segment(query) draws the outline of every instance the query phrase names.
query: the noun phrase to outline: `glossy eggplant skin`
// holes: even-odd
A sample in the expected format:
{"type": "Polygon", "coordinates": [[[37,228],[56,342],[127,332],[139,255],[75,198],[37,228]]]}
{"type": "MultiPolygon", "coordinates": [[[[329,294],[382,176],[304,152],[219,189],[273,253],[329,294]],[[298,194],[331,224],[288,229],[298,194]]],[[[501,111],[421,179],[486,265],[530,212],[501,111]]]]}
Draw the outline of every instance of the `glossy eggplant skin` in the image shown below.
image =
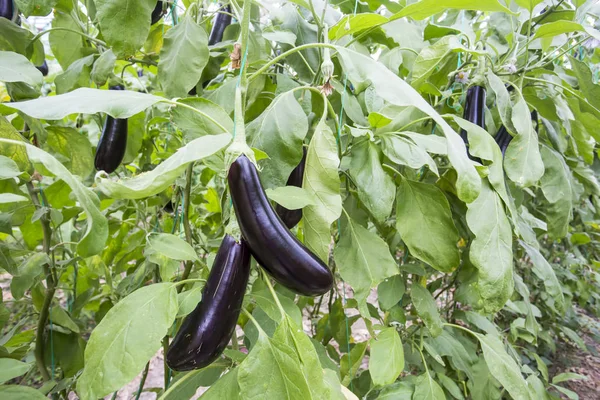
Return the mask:
{"type": "Polygon", "coordinates": [[[231,235],[226,235],[222,241],[202,294],[202,299],[195,309],[186,317],[167,351],[167,363],[171,369],[178,371],[185,371],[203,368],[210,364],[218,358],[228,343],[236,326],[249,277],[250,269],[250,252],[243,240],[239,244],[231,235]]]}
{"type": "Polygon", "coordinates": [[[163,16],[163,1],[159,0],[156,5],[151,15],[151,25],[153,25],[159,21],[163,16]]]}
{"type": "Polygon", "coordinates": [[[44,60],[43,64],[35,67],[41,72],[43,76],[47,76],[49,72],[49,69],[46,61],[44,60]]]}
{"type": "MultiPolygon", "coordinates": [[[[463,118],[485,129],[485,125],[484,108],[486,100],[486,91],[484,87],[480,86],[471,86],[467,92],[463,116],[463,118]]],[[[461,130],[461,136],[466,143],[468,143],[467,133],[465,130],[461,130]]]]}
{"type": "Polygon", "coordinates": [[[0,0],[0,17],[5,18],[11,21],[14,13],[14,9],[13,0],[0,0]]]}
{"type": "MultiPolygon", "coordinates": [[[[513,137],[506,129],[504,125],[502,125],[495,137],[496,142],[500,148],[503,156],[504,156],[505,152],[513,137]]],[[[531,113],[531,119],[535,124],[534,128],[537,134],[539,127],[538,114],[536,110],[532,110],[531,113]]]]}
{"type": "MultiPolygon", "coordinates": [[[[112,173],[121,164],[126,150],[128,130],[128,120],[114,118],[109,115],[107,115],[102,134],[99,141],[96,151],[95,160],[95,167],[98,171],[103,170],[108,173],[112,173]]],[[[112,86],[109,90],[124,90],[123,86],[112,86]]]]}
{"type": "MultiPolygon", "coordinates": [[[[278,204],[277,203],[276,210],[277,213],[288,229],[291,229],[298,224],[302,217],[302,209],[290,210],[278,204]]],[[[307,149],[303,147],[303,156],[300,162],[292,172],[289,177],[286,185],[291,186],[302,187],[303,177],[305,168],[307,149]]]]}
{"type": "Polygon", "coordinates": [[[261,184],[256,167],[245,155],[241,155],[230,166],[228,177],[229,188],[239,227],[255,259],[279,283],[300,294],[308,296],[322,295],[330,290],[333,284],[333,275],[326,265],[314,254],[303,245],[288,229],[272,207],[261,184]]]}
{"type": "Polygon", "coordinates": [[[214,21],[209,38],[208,43],[209,46],[213,45],[222,41],[224,31],[226,27],[230,25],[232,20],[231,11],[230,5],[226,5],[223,11],[229,14],[218,13],[214,21]]]}

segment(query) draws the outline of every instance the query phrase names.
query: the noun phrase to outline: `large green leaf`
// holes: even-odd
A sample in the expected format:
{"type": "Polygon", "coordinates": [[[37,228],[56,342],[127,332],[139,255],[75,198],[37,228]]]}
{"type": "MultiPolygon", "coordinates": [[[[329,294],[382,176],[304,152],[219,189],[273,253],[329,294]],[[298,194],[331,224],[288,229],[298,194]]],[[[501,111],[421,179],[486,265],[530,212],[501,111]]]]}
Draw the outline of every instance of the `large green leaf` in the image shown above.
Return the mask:
{"type": "Polygon", "coordinates": [[[482,301],[479,306],[484,308],[487,312],[494,312],[502,308],[511,295],[514,289],[513,274],[512,231],[508,218],[505,213],[502,202],[497,193],[491,189],[490,185],[486,181],[482,187],[481,194],[476,201],[468,205],[466,216],[468,226],[475,236],[471,244],[469,252],[469,257],[474,266],[478,268],[477,288],[482,301]]]}
{"type": "Polygon", "coordinates": [[[31,368],[31,364],[25,363],[18,360],[13,359],[9,358],[0,358],[0,384],[12,379],[20,376],[28,372],[31,368]]]}
{"type": "Polygon", "coordinates": [[[225,363],[217,361],[204,368],[199,370],[193,370],[178,376],[169,386],[169,387],[159,398],[159,400],[174,400],[189,399],[193,397],[199,387],[211,386],[219,377],[226,367],[225,363]]]}
{"type": "Polygon", "coordinates": [[[376,234],[368,230],[350,218],[341,233],[341,237],[334,251],[334,258],[341,277],[353,288],[355,296],[359,303],[359,307],[364,304],[371,288],[376,286],[385,279],[398,273],[398,269],[394,259],[389,251],[388,245],[376,234]]]}
{"type": "Polygon", "coordinates": [[[295,97],[294,92],[285,92],[277,97],[259,117],[248,125],[246,132],[249,138],[249,146],[263,150],[270,158],[264,161],[263,168],[261,172],[261,181],[266,188],[273,188],[285,185],[291,172],[298,164],[302,157],[302,143],[308,131],[308,124],[306,116],[301,106],[295,97]]]}
{"type": "Polygon", "coordinates": [[[41,85],[43,77],[40,71],[35,68],[27,58],[20,54],[10,51],[0,51],[0,81],[7,82],[24,82],[30,85],[35,86],[41,85]]]}
{"type": "MultiPolygon", "coordinates": [[[[49,42],[53,54],[64,71],[75,61],[82,58],[89,54],[89,48],[84,47],[83,37],[79,34],[71,31],[63,30],[52,30],[49,34],[49,42]]],[[[83,32],[81,27],[75,20],[72,15],[62,10],[56,10],[52,22],[52,28],[63,28],[79,32],[83,32]]]]}
{"type": "Polygon", "coordinates": [[[47,142],[53,151],[62,155],[69,161],[62,162],[73,174],[85,178],[94,171],[94,158],[91,145],[87,135],[80,134],[76,129],[68,127],[50,126],[46,128],[48,134],[48,138],[47,142]]]}
{"type": "Polygon", "coordinates": [[[155,233],[148,236],[148,245],[146,248],[146,252],[159,253],[169,258],[177,260],[198,260],[198,256],[191,245],[182,239],[175,235],[167,233],[155,233]]]}
{"type": "Polygon", "coordinates": [[[4,400],[47,400],[47,397],[39,391],[34,389],[30,387],[19,385],[0,385],[0,397],[4,400]]]}
{"type": "Polygon", "coordinates": [[[451,272],[459,265],[460,257],[457,244],[459,239],[458,232],[453,222],[449,204],[443,192],[434,185],[403,179],[400,185],[397,197],[397,205],[396,226],[412,255],[429,264],[434,268],[442,272],[451,272]]]}
{"type": "Polygon", "coordinates": [[[418,376],[415,382],[415,388],[413,396],[413,400],[445,400],[446,398],[443,390],[435,380],[434,381],[429,372],[428,371],[423,374],[418,376]]]}
{"type": "Polygon", "coordinates": [[[174,182],[183,172],[188,164],[210,156],[227,146],[231,140],[231,135],[227,133],[219,135],[204,136],[190,142],[186,146],[179,148],[176,153],[164,161],[151,171],[130,178],[126,178],[115,181],[109,178],[97,177],[96,182],[101,191],[112,198],[131,199],[138,199],[148,197],[158,193],[164,190],[174,182]]]}
{"type": "Polygon", "coordinates": [[[77,60],[71,63],[67,70],[55,77],[56,91],[58,95],[66,93],[74,89],[82,87],[87,87],[90,83],[90,78],[93,62],[94,64],[94,55],[90,55],[77,60]]]}
{"type": "Polygon", "coordinates": [[[439,336],[443,330],[443,324],[435,301],[429,290],[418,283],[412,283],[410,293],[412,302],[417,312],[431,333],[433,337],[439,336]]]}
{"type": "MultiPolygon", "coordinates": [[[[427,148],[423,148],[404,133],[402,135],[392,134],[385,134],[381,135],[382,141],[382,148],[383,152],[389,159],[398,164],[407,166],[416,170],[426,165],[434,174],[439,175],[438,169],[436,163],[427,152],[427,148]]],[[[425,135],[419,135],[425,137],[425,135]]]]}
{"type": "Polygon", "coordinates": [[[210,389],[201,396],[201,399],[206,400],[221,400],[225,399],[232,400],[236,400],[241,399],[240,390],[238,382],[238,369],[236,368],[231,370],[210,387],[210,389]]]}
{"type": "Polygon", "coordinates": [[[144,43],[150,31],[150,24],[151,14],[156,4],[156,0],[95,0],[94,2],[96,9],[97,17],[103,37],[108,44],[112,46],[114,52],[119,56],[132,56],[144,43]]]}
{"type": "Polygon", "coordinates": [[[446,137],[448,149],[448,158],[457,172],[458,176],[456,184],[457,192],[460,199],[468,203],[473,201],[479,195],[481,180],[474,166],[473,162],[468,159],[464,142],[460,137],[440,115],[409,84],[389,70],[382,64],[369,57],[344,47],[336,47],[341,57],[342,65],[350,80],[356,86],[363,85],[368,81],[373,85],[378,96],[395,105],[402,106],[414,106],[428,115],[437,123],[446,137]]]}
{"type": "Polygon", "coordinates": [[[128,118],[142,111],[156,103],[165,99],[153,95],[131,91],[102,90],[87,88],[82,88],[58,96],[43,97],[33,100],[7,104],[6,106],[16,109],[34,118],[52,120],[58,120],[75,113],[90,113],[104,112],[115,118],[128,118]]]}
{"type": "Polygon", "coordinates": [[[329,256],[329,248],[331,241],[330,227],[333,222],[338,219],[342,211],[342,202],[340,192],[340,181],[338,173],[338,167],[340,163],[338,156],[336,142],[332,132],[325,122],[321,121],[316,128],[308,148],[303,181],[303,188],[313,197],[317,204],[308,206],[303,209],[304,233],[305,245],[323,260],[328,262],[329,256]]]}
{"type": "Polygon", "coordinates": [[[579,88],[589,102],[597,108],[600,107],[600,85],[594,82],[594,76],[588,65],[584,62],[572,57],[568,58],[573,66],[573,71],[579,83],[579,88]]]}
{"type": "Polygon", "coordinates": [[[12,51],[23,55],[32,61],[35,65],[42,65],[44,58],[44,48],[42,42],[39,40],[32,42],[34,35],[32,32],[14,23],[10,20],[5,18],[0,18],[0,50],[8,51],[12,51]]]}
{"type": "Polygon", "coordinates": [[[555,151],[544,145],[541,152],[545,168],[545,172],[541,180],[541,186],[544,196],[549,203],[549,206],[546,211],[547,216],[548,232],[552,237],[557,238],[563,237],[567,234],[569,223],[572,218],[572,190],[569,176],[570,172],[566,163],[561,155],[555,151]]]}
{"type": "Polygon", "coordinates": [[[209,59],[208,38],[203,28],[195,22],[191,14],[187,13],[183,21],[167,31],[164,37],[164,44],[160,53],[160,60],[158,64],[158,79],[168,97],[183,97],[197,84],[209,59]]]}
{"type": "Polygon", "coordinates": [[[94,82],[99,86],[103,86],[107,81],[113,72],[115,64],[117,58],[112,49],[106,51],[102,53],[94,63],[91,73],[91,77],[94,82]]]}
{"type": "Polygon", "coordinates": [[[7,159],[14,162],[8,166],[4,163],[0,164],[2,168],[2,175],[6,175],[6,179],[12,175],[16,176],[20,175],[20,171],[29,171],[31,174],[29,158],[26,150],[22,144],[26,141],[5,118],[0,117],[0,138],[8,139],[11,141],[16,141],[20,144],[10,144],[7,142],[0,142],[0,154],[7,159]]]}
{"type": "Polygon", "coordinates": [[[358,14],[351,16],[347,16],[339,20],[338,23],[330,28],[328,34],[330,40],[338,40],[347,35],[353,34],[385,23],[389,20],[382,15],[374,13],[366,13],[362,14],[358,14]]]}
{"type": "Polygon", "coordinates": [[[170,283],[158,283],[138,289],[111,308],[92,333],[85,351],[85,368],[77,383],[77,390],[82,400],[90,400],[102,397],[118,389],[129,382],[138,375],[145,365],[161,346],[161,340],[171,327],[177,313],[177,296],[176,287],[170,283]]]}
{"type": "Polygon", "coordinates": [[[564,33],[584,31],[584,28],[578,23],[572,21],[561,20],[555,21],[541,25],[535,32],[534,39],[553,37],[564,33]]]}
{"type": "Polygon", "coordinates": [[[390,309],[398,303],[402,298],[406,290],[403,276],[399,274],[386,279],[379,284],[377,291],[378,301],[382,310],[386,311],[390,309]]]}
{"type": "Polygon", "coordinates": [[[376,339],[370,339],[370,345],[369,372],[374,384],[378,386],[383,386],[393,383],[402,372],[404,368],[404,353],[400,336],[394,327],[389,327],[384,329],[377,335],[376,339]]]}
{"type": "MultiPolygon", "coordinates": [[[[86,213],[87,227],[84,235],[77,246],[78,253],[83,257],[87,257],[99,253],[104,249],[104,245],[108,236],[108,224],[106,219],[103,214],[99,211],[98,206],[99,201],[96,195],[87,188],[75,177],[57,160],[52,156],[44,151],[30,144],[0,138],[0,142],[23,145],[26,149],[30,160],[44,165],[46,169],[67,183],[71,188],[79,203],[86,213]]],[[[0,118],[0,132],[2,129],[3,121],[0,118]]]]}
{"type": "Polygon", "coordinates": [[[497,0],[422,0],[404,7],[400,12],[393,15],[390,19],[397,19],[409,16],[416,20],[421,20],[450,9],[467,10],[498,12],[502,12],[515,14],[497,0]]]}
{"type": "Polygon", "coordinates": [[[53,8],[56,4],[58,0],[14,0],[14,2],[20,12],[24,14],[26,17],[33,16],[46,16],[51,13],[53,8]]]}
{"type": "Polygon", "coordinates": [[[229,114],[218,105],[204,98],[193,98],[181,99],[179,103],[193,107],[203,113],[195,112],[184,106],[176,106],[171,109],[171,113],[173,121],[182,132],[185,139],[189,141],[205,135],[214,135],[221,134],[225,132],[233,132],[233,122],[229,114]],[[224,131],[221,126],[227,129],[224,131]]]}

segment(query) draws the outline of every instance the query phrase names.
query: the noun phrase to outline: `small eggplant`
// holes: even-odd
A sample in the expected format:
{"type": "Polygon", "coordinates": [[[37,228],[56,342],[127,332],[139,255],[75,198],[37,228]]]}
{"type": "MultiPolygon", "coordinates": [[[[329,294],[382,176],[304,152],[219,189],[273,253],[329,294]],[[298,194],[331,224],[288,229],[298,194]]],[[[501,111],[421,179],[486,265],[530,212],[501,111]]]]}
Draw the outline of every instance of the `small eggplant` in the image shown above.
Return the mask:
{"type": "Polygon", "coordinates": [[[47,76],[49,72],[49,69],[46,60],[44,60],[43,64],[35,67],[41,72],[43,76],[47,76]]]}
{"type": "Polygon", "coordinates": [[[224,7],[224,13],[219,12],[216,17],[213,24],[209,38],[208,43],[209,46],[213,45],[222,41],[224,31],[226,27],[230,25],[232,20],[230,4],[224,7]]]}
{"type": "Polygon", "coordinates": [[[250,269],[250,253],[243,240],[239,244],[231,235],[226,235],[222,241],[202,294],[202,299],[195,309],[186,317],[167,351],[166,359],[169,367],[177,371],[184,371],[203,368],[210,364],[218,358],[228,343],[236,326],[249,277],[250,269]]]}
{"type": "MultiPolygon", "coordinates": [[[[302,209],[290,210],[278,204],[276,207],[276,211],[281,219],[290,230],[298,224],[302,217],[302,209]]],[[[287,182],[287,186],[291,186],[302,187],[303,177],[305,168],[306,158],[307,153],[306,148],[303,147],[303,156],[300,162],[290,175],[287,182]]]]}
{"type": "Polygon", "coordinates": [[[151,15],[151,25],[153,25],[159,21],[163,16],[164,14],[163,6],[163,2],[164,1],[161,0],[157,1],[156,5],[151,15]]]}
{"type": "MultiPolygon", "coordinates": [[[[485,129],[485,125],[484,108],[486,100],[486,91],[484,87],[480,86],[473,86],[468,89],[464,109],[463,118],[485,129]]],[[[461,136],[466,143],[468,143],[467,134],[465,130],[461,130],[461,136]]]]}
{"type": "Polygon", "coordinates": [[[512,136],[507,130],[503,124],[500,129],[498,131],[495,137],[495,140],[498,145],[499,146],[503,156],[505,156],[504,155],[509,144],[513,137],[512,136]]]}
{"type": "MultiPolygon", "coordinates": [[[[128,130],[128,120],[115,118],[107,115],[102,134],[99,141],[96,151],[95,160],[95,167],[98,171],[103,170],[108,173],[112,173],[121,164],[126,150],[128,130]]],[[[124,86],[111,86],[109,90],[124,90],[124,86]]]]}
{"type": "Polygon", "coordinates": [[[259,264],[281,284],[300,294],[308,296],[322,295],[330,290],[333,284],[333,275],[326,265],[300,242],[288,229],[272,207],[261,184],[256,167],[245,155],[241,155],[231,165],[228,174],[228,180],[229,188],[238,223],[243,236],[252,254],[259,264]]]}
{"type": "Polygon", "coordinates": [[[0,0],[0,17],[5,18],[9,20],[12,20],[14,13],[14,9],[13,0],[0,0]]]}

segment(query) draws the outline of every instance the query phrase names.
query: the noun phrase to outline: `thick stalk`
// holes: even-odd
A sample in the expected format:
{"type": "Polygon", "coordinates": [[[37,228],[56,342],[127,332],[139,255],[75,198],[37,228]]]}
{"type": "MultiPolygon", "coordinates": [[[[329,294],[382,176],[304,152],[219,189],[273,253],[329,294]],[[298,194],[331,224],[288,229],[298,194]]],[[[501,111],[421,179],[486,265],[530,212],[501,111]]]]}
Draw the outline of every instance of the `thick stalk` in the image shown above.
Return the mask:
{"type": "Polygon", "coordinates": [[[80,31],[75,30],[73,29],[62,27],[53,27],[53,28],[43,31],[39,33],[32,38],[31,43],[33,43],[38,40],[42,36],[52,31],[60,31],[60,30],[78,34],[83,37],[99,45],[105,46],[106,47],[107,46],[105,42],[101,40],[95,38],[80,31]]]}
{"type": "MultiPolygon", "coordinates": [[[[190,163],[187,169],[186,174],[186,184],[184,192],[184,200],[183,221],[184,229],[186,240],[191,246],[193,246],[191,229],[189,221],[190,199],[192,181],[193,167],[193,163],[190,163]]],[[[182,275],[181,280],[185,280],[189,277],[193,263],[192,261],[187,261],[185,265],[184,271],[182,275]]],[[[183,289],[184,285],[182,285],[177,288],[178,293],[183,289]]]]}
{"type": "MultiPolygon", "coordinates": [[[[244,57],[246,52],[249,40],[249,29],[251,17],[251,11],[252,1],[245,1],[243,7],[243,17],[241,23],[241,56],[244,57]]],[[[246,66],[244,62],[243,68],[240,71],[240,85],[242,89],[242,93],[244,100],[245,98],[248,81],[246,70],[246,66]]]]}
{"type": "MultiPolygon", "coordinates": [[[[38,320],[36,335],[35,356],[37,366],[42,376],[44,381],[49,381],[51,377],[46,368],[45,364],[44,351],[45,345],[44,334],[45,326],[48,320],[49,314],[49,310],[55,291],[55,283],[51,267],[48,263],[43,266],[46,279],[46,289],[44,299],[38,320]]],[[[47,215],[43,215],[40,219],[42,225],[43,235],[43,250],[49,257],[51,252],[50,250],[51,244],[52,232],[47,215]]],[[[32,183],[26,183],[27,189],[36,208],[42,208],[32,183]]]]}
{"type": "Polygon", "coordinates": [[[150,364],[150,362],[148,362],[143,372],[139,387],[136,395],[135,400],[139,400],[139,398],[143,389],[145,382],[147,378],[148,373],[150,364]]]}

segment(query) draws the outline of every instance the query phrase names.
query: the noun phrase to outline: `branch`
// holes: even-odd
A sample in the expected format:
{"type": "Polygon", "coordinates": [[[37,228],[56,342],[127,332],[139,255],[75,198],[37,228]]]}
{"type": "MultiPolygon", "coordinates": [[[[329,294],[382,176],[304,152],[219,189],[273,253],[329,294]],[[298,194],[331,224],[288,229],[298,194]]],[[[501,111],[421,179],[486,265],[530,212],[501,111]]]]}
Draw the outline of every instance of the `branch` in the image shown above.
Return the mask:
{"type": "MultiPolygon", "coordinates": [[[[191,188],[192,180],[193,168],[194,163],[189,163],[186,173],[186,184],[184,192],[184,198],[183,221],[184,229],[186,240],[191,246],[193,246],[191,229],[189,221],[190,200],[191,188]]],[[[193,265],[193,261],[187,261],[185,265],[184,271],[182,275],[181,280],[186,280],[189,276],[193,265]]],[[[179,293],[183,289],[184,285],[182,285],[177,288],[179,293]]]]}

